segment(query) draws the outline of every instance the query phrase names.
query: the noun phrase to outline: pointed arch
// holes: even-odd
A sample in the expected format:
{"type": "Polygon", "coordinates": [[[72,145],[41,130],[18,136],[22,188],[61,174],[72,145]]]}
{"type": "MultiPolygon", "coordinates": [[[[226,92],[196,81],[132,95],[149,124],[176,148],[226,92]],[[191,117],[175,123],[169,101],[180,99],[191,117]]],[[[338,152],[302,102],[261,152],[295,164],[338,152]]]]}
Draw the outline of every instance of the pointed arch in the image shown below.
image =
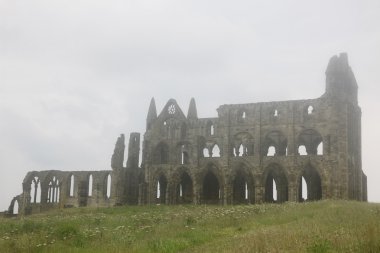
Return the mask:
{"type": "Polygon", "coordinates": [[[221,157],[221,151],[218,145],[219,144],[215,144],[212,149],[211,156],[212,157],[221,157]]]}
{"type": "Polygon", "coordinates": [[[287,149],[287,138],[279,131],[271,131],[265,136],[262,147],[262,153],[263,155],[267,155],[272,154],[276,156],[282,156],[286,155],[287,149]],[[273,147],[275,153],[273,153],[273,150],[269,153],[269,147],[273,147]]]}
{"type": "Polygon", "coordinates": [[[254,142],[253,141],[252,135],[247,132],[240,132],[234,135],[234,140],[233,155],[237,157],[238,156],[249,156],[253,155],[254,142]]]}
{"type": "Polygon", "coordinates": [[[176,193],[176,203],[185,204],[193,203],[193,198],[194,194],[193,189],[193,181],[190,175],[185,171],[184,171],[180,173],[180,174],[178,182],[176,184],[175,195],[176,193]]]}
{"type": "Polygon", "coordinates": [[[323,153],[323,139],[320,133],[317,131],[313,129],[308,129],[303,131],[299,134],[297,142],[298,146],[298,148],[302,146],[304,146],[306,150],[306,155],[322,155],[323,153]],[[319,146],[319,151],[318,149],[319,146]]]}
{"type": "Polygon", "coordinates": [[[243,204],[254,203],[255,194],[254,189],[254,182],[252,178],[248,172],[241,168],[239,168],[236,172],[234,178],[232,182],[232,190],[233,204],[243,204]]]}
{"type": "Polygon", "coordinates": [[[207,204],[217,204],[222,203],[222,201],[224,193],[223,188],[224,190],[224,181],[222,177],[221,173],[217,166],[213,163],[208,163],[205,168],[201,173],[199,176],[199,181],[200,181],[202,185],[201,192],[201,202],[207,204]]]}
{"type": "Polygon", "coordinates": [[[312,165],[308,164],[304,168],[298,178],[298,201],[301,202],[306,200],[309,201],[313,201],[322,199],[322,190],[321,177],[318,172],[312,165]],[[303,186],[303,180],[306,185],[303,186]]]}
{"type": "Polygon", "coordinates": [[[47,202],[50,203],[59,203],[60,199],[60,183],[57,177],[55,176],[53,176],[49,182],[48,185],[47,202]]]}
{"type": "Polygon", "coordinates": [[[276,164],[270,164],[266,169],[263,175],[264,182],[265,188],[265,202],[272,202],[281,203],[287,201],[288,201],[288,180],[285,171],[280,165],[276,164]]]}

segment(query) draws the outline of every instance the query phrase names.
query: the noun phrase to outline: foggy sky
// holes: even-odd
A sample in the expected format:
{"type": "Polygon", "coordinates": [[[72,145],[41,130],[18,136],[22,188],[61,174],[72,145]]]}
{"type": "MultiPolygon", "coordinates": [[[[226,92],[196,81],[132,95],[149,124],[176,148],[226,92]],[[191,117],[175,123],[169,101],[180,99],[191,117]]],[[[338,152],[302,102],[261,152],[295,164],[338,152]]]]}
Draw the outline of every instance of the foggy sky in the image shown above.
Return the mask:
{"type": "Polygon", "coordinates": [[[2,174],[0,186],[0,210],[5,210],[14,196],[22,192],[22,180],[28,170],[99,170],[110,169],[110,160],[116,140],[120,133],[144,132],[146,116],[151,97],[155,96],[158,112],[170,98],[175,98],[185,113],[192,96],[196,99],[199,117],[215,117],[217,107],[224,104],[316,98],[322,95],[325,89],[325,69],[331,56],[346,51],[359,87],[359,104],[362,109],[362,139],[363,169],[368,177],[368,201],[380,201],[380,174],[376,157],[380,138],[379,123],[380,95],[380,0],[356,1],[352,0],[322,1],[174,1],[115,1],[66,1],[40,0],[28,1],[0,0],[0,170],[2,174]]]}

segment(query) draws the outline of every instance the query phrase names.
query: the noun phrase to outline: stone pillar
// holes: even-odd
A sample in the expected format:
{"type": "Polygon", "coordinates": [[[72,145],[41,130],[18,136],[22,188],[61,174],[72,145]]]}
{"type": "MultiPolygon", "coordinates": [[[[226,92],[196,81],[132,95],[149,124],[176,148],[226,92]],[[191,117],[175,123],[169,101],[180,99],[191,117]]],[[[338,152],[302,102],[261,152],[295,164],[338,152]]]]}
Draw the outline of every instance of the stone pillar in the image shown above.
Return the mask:
{"type": "Polygon", "coordinates": [[[298,190],[297,183],[295,182],[289,182],[288,195],[288,200],[292,202],[297,202],[298,200],[298,190]]]}
{"type": "Polygon", "coordinates": [[[264,192],[265,194],[265,188],[261,185],[256,185],[255,188],[255,202],[258,204],[264,203],[265,201],[265,197],[264,192]]]}

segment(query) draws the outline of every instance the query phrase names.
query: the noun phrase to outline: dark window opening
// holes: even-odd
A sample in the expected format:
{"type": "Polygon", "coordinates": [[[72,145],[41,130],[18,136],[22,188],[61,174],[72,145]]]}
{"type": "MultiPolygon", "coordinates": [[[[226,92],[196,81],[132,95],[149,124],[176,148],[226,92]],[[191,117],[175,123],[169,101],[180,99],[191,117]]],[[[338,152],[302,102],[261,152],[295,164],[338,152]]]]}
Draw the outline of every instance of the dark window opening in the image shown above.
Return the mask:
{"type": "Polygon", "coordinates": [[[204,178],[203,183],[203,199],[205,204],[218,204],[221,196],[220,195],[220,187],[219,182],[216,176],[212,172],[208,172],[204,178]]]}
{"type": "Polygon", "coordinates": [[[181,127],[180,135],[181,139],[185,139],[187,134],[187,127],[185,123],[183,123],[181,127]]]}
{"type": "Polygon", "coordinates": [[[155,163],[160,164],[168,164],[169,162],[169,149],[168,145],[164,143],[161,143],[157,145],[155,153],[155,163]]]}

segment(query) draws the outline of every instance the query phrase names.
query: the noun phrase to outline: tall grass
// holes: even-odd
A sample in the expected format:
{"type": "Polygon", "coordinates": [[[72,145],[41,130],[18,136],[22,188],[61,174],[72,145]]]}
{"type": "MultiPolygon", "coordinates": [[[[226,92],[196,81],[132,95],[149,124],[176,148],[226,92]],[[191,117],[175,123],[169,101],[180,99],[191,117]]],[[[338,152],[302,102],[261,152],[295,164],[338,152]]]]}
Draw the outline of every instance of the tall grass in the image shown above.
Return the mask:
{"type": "Polygon", "coordinates": [[[321,201],[317,202],[298,204],[294,203],[235,206],[164,206],[128,206],[103,209],[78,208],[52,211],[48,213],[10,219],[0,218],[0,252],[380,252],[380,204],[375,204],[341,201],[321,201]]]}

